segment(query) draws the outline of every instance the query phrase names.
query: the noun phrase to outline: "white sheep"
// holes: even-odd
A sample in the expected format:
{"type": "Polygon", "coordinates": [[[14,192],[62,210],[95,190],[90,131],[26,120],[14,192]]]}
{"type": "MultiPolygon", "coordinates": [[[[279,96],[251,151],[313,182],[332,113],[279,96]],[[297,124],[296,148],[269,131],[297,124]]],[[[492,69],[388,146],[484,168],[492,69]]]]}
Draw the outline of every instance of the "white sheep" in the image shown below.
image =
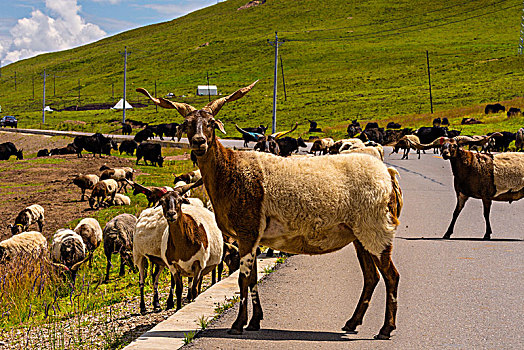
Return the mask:
{"type": "Polygon", "coordinates": [[[211,102],[202,109],[198,110],[190,105],[153,97],[143,88],[136,91],[146,94],[154,103],[163,107],[176,109],[186,120],[179,126],[177,134],[179,138],[186,131],[192,152],[196,156],[206,189],[212,202],[218,227],[228,236],[235,238],[239,244],[240,262],[240,303],[238,317],[229,330],[229,334],[241,334],[247,322],[247,296],[250,289],[253,303],[253,316],[246,330],[259,330],[263,314],[258,293],[256,251],[259,244],[289,253],[322,254],[338,250],[350,243],[354,243],[364,276],[364,286],[361,297],[353,316],[346,323],[342,330],[353,332],[361,322],[379,276],[377,268],[384,277],[386,284],[386,318],[377,338],[389,339],[392,331],[396,328],[397,290],[399,275],[391,259],[392,244],[402,204],[401,190],[395,175],[399,173],[374,157],[362,154],[341,155],[326,157],[297,157],[283,158],[260,152],[243,152],[227,149],[219,142],[215,134],[215,128],[225,133],[223,124],[215,116],[225,103],[237,100],[251,90],[255,83],[228,95],[211,102]]]}
{"type": "Polygon", "coordinates": [[[365,145],[363,141],[359,139],[353,138],[351,139],[346,139],[342,140],[342,141],[339,148],[338,149],[338,153],[341,153],[342,151],[351,149],[356,148],[360,148],[365,147],[365,145]]]}
{"type": "Polygon", "coordinates": [[[116,193],[114,198],[112,202],[111,201],[111,205],[116,206],[130,205],[131,204],[131,200],[128,196],[118,193],[116,193]]]}
{"type": "Polygon", "coordinates": [[[120,270],[119,275],[122,276],[125,274],[125,263],[134,271],[133,257],[132,253],[133,249],[133,241],[136,228],[137,218],[130,214],[125,213],[117,216],[110,220],[103,229],[104,253],[105,253],[107,262],[106,269],[105,283],[109,282],[109,274],[111,265],[111,258],[112,254],[120,254],[120,270]]]}
{"type": "Polygon", "coordinates": [[[181,309],[182,283],[182,276],[193,277],[187,296],[190,301],[194,300],[200,291],[199,287],[203,276],[211,272],[220,264],[219,272],[222,272],[222,260],[224,243],[222,234],[215,221],[214,214],[202,206],[191,205],[190,201],[184,197],[184,192],[188,190],[191,185],[186,185],[164,195],[159,203],[162,207],[164,216],[170,228],[163,233],[161,250],[162,258],[175,279],[176,285],[177,309],[181,309]]]}
{"type": "Polygon", "coordinates": [[[47,251],[47,241],[41,233],[36,231],[28,231],[30,232],[25,232],[15,235],[10,238],[0,242],[0,261],[10,261],[16,258],[24,259],[30,256],[40,256],[42,253],[47,251]]]}
{"type": "MultiPolygon", "coordinates": [[[[81,236],[86,247],[88,251],[92,253],[101,243],[103,234],[102,229],[99,223],[96,219],[92,218],[83,218],[77,225],[74,230],[77,234],[81,236]]],[[[89,260],[89,267],[91,267],[92,263],[92,254],[89,260]]]]}
{"type": "Polygon", "coordinates": [[[112,168],[107,167],[109,166],[103,165],[100,169],[102,172],[99,180],[111,179],[115,179],[114,180],[120,183],[120,187],[118,191],[122,189],[127,190],[128,182],[125,180],[133,181],[134,169],[130,167],[112,168]]]}
{"type": "Polygon", "coordinates": [[[38,224],[39,231],[42,232],[45,221],[44,208],[37,204],[33,204],[24,209],[19,213],[15,219],[15,223],[7,226],[10,228],[13,235],[18,234],[16,233],[27,231],[30,225],[34,223],[38,224]]]}
{"type": "Polygon", "coordinates": [[[378,145],[380,146],[369,146],[353,148],[341,151],[340,154],[346,154],[357,153],[368,154],[375,157],[380,160],[383,161],[384,159],[384,155],[382,146],[378,145]]]}
{"type": "MultiPolygon", "coordinates": [[[[152,276],[154,293],[153,298],[153,306],[156,310],[160,308],[158,293],[158,279],[161,271],[165,265],[161,253],[162,237],[164,232],[168,230],[168,224],[162,213],[162,207],[145,208],[139,216],[136,225],[136,230],[133,239],[133,257],[134,265],[138,267],[139,273],[140,301],[140,310],[142,314],[146,314],[146,309],[144,297],[144,285],[147,274],[147,270],[148,260],[156,266],[152,276]]],[[[173,293],[174,283],[174,279],[172,276],[170,290],[166,308],[170,309],[174,307],[173,293]]]]}
{"type": "Polygon", "coordinates": [[[77,272],[83,262],[85,262],[89,257],[86,258],[86,247],[81,236],[72,230],[68,229],[59,229],[54,235],[52,239],[51,252],[51,257],[56,266],[62,267],[65,270],[70,272],[73,283],[75,282],[77,272]]]}

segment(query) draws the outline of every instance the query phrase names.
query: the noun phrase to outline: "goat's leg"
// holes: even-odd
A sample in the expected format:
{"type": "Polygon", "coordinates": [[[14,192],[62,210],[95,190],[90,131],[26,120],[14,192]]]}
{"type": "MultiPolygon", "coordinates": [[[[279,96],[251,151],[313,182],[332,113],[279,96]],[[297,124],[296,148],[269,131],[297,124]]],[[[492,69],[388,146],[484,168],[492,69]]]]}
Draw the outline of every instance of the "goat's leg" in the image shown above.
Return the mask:
{"type": "Polygon", "coordinates": [[[122,256],[121,254],[120,256],[120,265],[119,276],[122,277],[125,275],[125,260],[122,256]]]}
{"type": "Polygon", "coordinates": [[[216,267],[212,270],[211,275],[212,280],[211,285],[214,285],[216,282],[216,277],[217,267],[216,267]]]}
{"type": "Polygon", "coordinates": [[[166,305],[166,310],[168,310],[174,308],[174,298],[173,293],[175,286],[175,279],[172,273],[171,274],[171,282],[169,292],[169,294],[166,305]]]}
{"type": "Polygon", "coordinates": [[[417,149],[418,159],[422,158],[421,157],[420,149],[417,149]]]}
{"type": "Polygon", "coordinates": [[[158,284],[160,273],[161,267],[157,264],[155,264],[155,269],[152,275],[153,283],[154,294],[153,295],[153,307],[155,310],[159,310],[160,308],[159,298],[158,293],[158,284]]]}
{"type": "Polygon", "coordinates": [[[230,334],[238,335],[243,333],[243,327],[247,324],[248,314],[247,307],[248,289],[251,279],[250,280],[256,253],[255,242],[239,242],[240,266],[240,271],[238,280],[240,291],[240,301],[239,312],[237,318],[228,332],[230,334]]]}
{"type": "Polygon", "coordinates": [[[247,331],[256,331],[260,330],[260,322],[263,318],[263,311],[261,307],[258,291],[257,280],[257,261],[255,255],[254,259],[253,266],[251,270],[249,287],[251,292],[253,314],[248,326],[246,328],[247,331]]]}
{"type": "Polygon", "coordinates": [[[39,228],[39,232],[43,232],[43,226],[45,225],[45,221],[42,219],[38,221],[37,222],[39,228]]]}
{"type": "Polygon", "coordinates": [[[374,261],[385,281],[386,287],[386,307],[384,324],[377,335],[376,334],[375,339],[389,339],[392,331],[397,328],[396,327],[395,319],[396,321],[397,303],[397,294],[399,279],[399,274],[394,265],[391,259],[392,244],[382,252],[380,258],[373,256],[374,261]]]}
{"type": "Polygon", "coordinates": [[[489,216],[490,216],[490,212],[492,201],[489,199],[482,199],[483,203],[483,212],[486,225],[486,230],[485,234],[483,238],[484,240],[488,240],[491,239],[492,230],[491,228],[489,216]]]}
{"type": "Polygon", "coordinates": [[[452,220],[444,236],[442,237],[445,239],[449,239],[452,234],[453,234],[454,226],[459,215],[469,197],[459,192],[457,192],[457,203],[454,211],[452,220]]]}
{"type": "Polygon", "coordinates": [[[144,295],[144,282],[147,275],[147,261],[146,259],[142,257],[138,263],[139,275],[140,298],[140,310],[141,314],[145,314],[146,313],[146,309],[144,295]]]}
{"type": "Polygon", "coordinates": [[[194,272],[194,276],[192,281],[190,285],[191,295],[189,299],[192,301],[198,296],[198,286],[201,280],[202,276],[202,271],[200,267],[200,264],[195,264],[194,272]]]}
{"type": "Polygon", "coordinates": [[[105,278],[103,282],[104,283],[108,283],[109,281],[109,277],[110,269],[112,265],[111,260],[111,254],[107,255],[106,253],[107,264],[106,265],[106,273],[105,278]]]}
{"type": "Polygon", "coordinates": [[[371,254],[367,251],[359,241],[357,239],[353,242],[363,275],[364,281],[363,289],[357,306],[351,318],[346,323],[342,330],[348,332],[356,333],[357,326],[361,325],[364,316],[366,312],[374,290],[380,278],[380,276],[377,270],[371,254]]]}
{"type": "Polygon", "coordinates": [[[224,264],[222,260],[218,265],[217,268],[217,280],[220,281],[221,281],[221,279],[223,271],[224,264]]]}
{"type": "Polygon", "coordinates": [[[183,287],[183,283],[181,275],[178,271],[175,275],[176,291],[175,290],[177,300],[177,304],[176,308],[178,311],[181,307],[182,297],[183,287]]]}
{"type": "Polygon", "coordinates": [[[85,193],[86,189],[81,189],[82,193],[81,200],[79,201],[84,201],[85,193]]]}

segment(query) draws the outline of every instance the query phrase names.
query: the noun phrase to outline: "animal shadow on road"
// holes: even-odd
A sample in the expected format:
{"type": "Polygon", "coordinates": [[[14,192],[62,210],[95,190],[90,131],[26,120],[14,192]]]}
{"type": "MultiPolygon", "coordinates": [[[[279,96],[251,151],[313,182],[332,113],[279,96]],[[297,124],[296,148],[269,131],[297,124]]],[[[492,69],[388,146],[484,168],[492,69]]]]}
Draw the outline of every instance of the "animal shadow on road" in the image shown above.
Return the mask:
{"type": "Polygon", "coordinates": [[[480,237],[478,238],[461,238],[461,237],[445,239],[440,237],[399,237],[397,236],[396,238],[409,241],[416,241],[420,240],[425,241],[463,241],[486,242],[486,243],[493,242],[523,242],[524,240],[520,239],[500,238],[493,238],[489,240],[485,240],[480,237]]]}
{"type": "Polygon", "coordinates": [[[287,341],[291,340],[300,341],[329,342],[336,342],[359,341],[365,340],[374,341],[374,338],[360,338],[356,339],[352,338],[348,338],[348,335],[354,336],[353,334],[338,332],[312,331],[297,331],[273,329],[262,329],[256,332],[251,332],[247,331],[240,335],[229,335],[226,328],[218,328],[216,329],[207,329],[203,332],[199,334],[199,338],[226,338],[245,339],[267,341],[287,341]]]}

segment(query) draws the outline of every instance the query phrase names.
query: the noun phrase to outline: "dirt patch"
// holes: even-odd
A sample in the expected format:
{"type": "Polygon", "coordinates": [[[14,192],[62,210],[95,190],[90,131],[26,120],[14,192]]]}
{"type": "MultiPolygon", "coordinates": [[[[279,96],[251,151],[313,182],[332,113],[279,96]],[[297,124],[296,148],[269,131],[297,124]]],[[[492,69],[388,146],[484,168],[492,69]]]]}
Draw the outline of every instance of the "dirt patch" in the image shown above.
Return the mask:
{"type": "MultiPolygon", "coordinates": [[[[57,156],[40,158],[27,158],[16,162],[14,157],[9,161],[0,161],[0,240],[7,239],[10,235],[6,225],[13,223],[19,211],[32,204],[41,204],[45,210],[45,220],[44,235],[48,238],[53,235],[56,230],[63,227],[73,219],[93,216],[87,201],[80,202],[80,190],[74,185],[69,183],[71,176],[79,173],[90,174],[99,174],[100,165],[106,164],[111,167],[126,166],[132,166],[133,162],[130,160],[116,157],[93,158],[90,154],[78,159],[76,155],[57,156]]],[[[73,141],[71,138],[60,138],[8,133],[0,133],[0,142],[12,141],[19,148],[26,150],[25,154],[33,153],[42,148],[62,147],[73,141]]],[[[31,230],[36,229],[36,226],[30,226],[31,230]]]]}
{"type": "Polygon", "coordinates": [[[185,154],[173,156],[167,156],[163,159],[166,161],[186,160],[188,160],[190,159],[190,155],[189,153],[185,153],[185,154]]]}

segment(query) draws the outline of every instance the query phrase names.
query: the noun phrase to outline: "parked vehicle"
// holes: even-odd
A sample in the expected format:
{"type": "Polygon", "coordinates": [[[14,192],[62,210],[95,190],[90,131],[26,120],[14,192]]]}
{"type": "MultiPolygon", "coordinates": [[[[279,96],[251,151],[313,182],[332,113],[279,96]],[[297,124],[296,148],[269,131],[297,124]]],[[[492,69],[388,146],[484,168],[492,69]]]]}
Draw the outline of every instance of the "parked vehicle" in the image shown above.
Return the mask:
{"type": "Polygon", "coordinates": [[[0,125],[1,127],[5,127],[10,126],[10,127],[17,128],[17,119],[13,116],[5,116],[0,119],[0,125]]]}

